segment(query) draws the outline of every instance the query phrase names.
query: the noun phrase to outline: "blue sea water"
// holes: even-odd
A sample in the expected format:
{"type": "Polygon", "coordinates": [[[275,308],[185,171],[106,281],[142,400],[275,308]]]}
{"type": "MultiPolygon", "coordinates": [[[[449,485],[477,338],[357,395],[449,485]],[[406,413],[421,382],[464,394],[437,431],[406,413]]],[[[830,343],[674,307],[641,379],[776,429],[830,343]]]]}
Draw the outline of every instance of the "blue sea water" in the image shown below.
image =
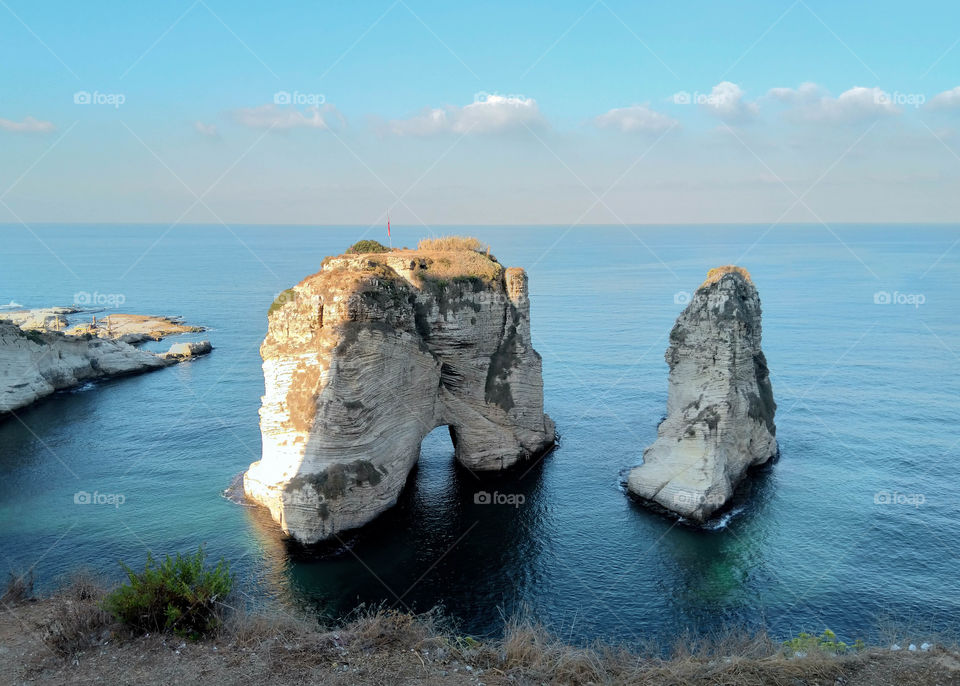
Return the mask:
{"type": "Polygon", "coordinates": [[[870,637],[880,620],[954,629],[960,609],[960,423],[956,420],[960,390],[960,251],[958,226],[880,225],[553,227],[394,227],[394,245],[413,244],[424,235],[468,232],[489,243],[502,264],[527,267],[530,277],[534,345],[544,358],[545,404],[562,437],[559,447],[539,464],[483,482],[455,466],[449,436],[441,428],[425,439],[421,461],[398,505],[339,549],[305,549],[285,543],[268,516],[222,497],[231,480],[259,456],[258,405],[263,386],[258,347],[267,328],[266,310],[276,294],[318,269],[322,258],[374,233],[364,227],[1,225],[0,302],[33,307],[72,303],[78,293],[122,306],[110,311],[178,315],[206,327],[216,350],[205,358],[149,374],[99,383],[55,395],[0,422],[0,555],[9,571],[32,569],[46,588],[80,566],[119,581],[118,559],[139,566],[149,550],[156,556],[205,546],[211,557],[229,559],[247,599],[335,617],[363,602],[423,610],[440,604],[472,634],[496,633],[504,617],[524,610],[571,639],[612,638],[626,642],[730,625],[769,629],[779,637],[830,627],[843,638],[870,637]],[[746,483],[729,515],[704,530],[688,527],[634,505],[623,490],[624,471],[638,463],[666,409],[667,369],[663,356],[672,323],[709,268],[730,262],[748,267],[762,296],[765,353],[771,368],[781,459],[746,483]],[[477,491],[524,495],[520,506],[476,504],[477,491]],[[123,495],[123,504],[76,504],[79,492],[123,495]]]}

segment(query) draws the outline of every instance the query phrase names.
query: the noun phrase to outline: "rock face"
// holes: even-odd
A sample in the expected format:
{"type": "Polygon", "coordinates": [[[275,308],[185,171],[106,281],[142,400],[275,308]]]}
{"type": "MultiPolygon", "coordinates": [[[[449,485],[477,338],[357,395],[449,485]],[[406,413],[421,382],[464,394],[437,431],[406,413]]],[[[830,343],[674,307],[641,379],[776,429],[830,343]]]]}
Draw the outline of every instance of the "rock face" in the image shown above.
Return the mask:
{"type": "Polygon", "coordinates": [[[212,346],[209,341],[205,340],[204,341],[194,342],[179,343],[172,345],[169,351],[160,355],[161,359],[171,359],[178,360],[207,354],[212,351],[212,346]]]}
{"type": "Polygon", "coordinates": [[[207,353],[212,349],[208,341],[172,345],[170,352],[158,355],[135,347],[124,340],[97,337],[91,333],[79,334],[47,330],[22,328],[6,318],[0,320],[0,417],[57,391],[73,387],[90,380],[144,372],[168,366],[182,360],[207,353]]]}
{"type": "Polygon", "coordinates": [[[667,417],[658,428],[658,438],[643,454],[643,464],[631,470],[628,481],[629,492],[684,517],[701,523],[727,502],[749,467],[762,464],[777,455],[774,415],[776,409],[766,361],[761,348],[761,310],[759,297],[747,271],[731,266],[712,269],[672,329],[666,359],[670,368],[667,417]]]}
{"type": "Polygon", "coordinates": [[[71,336],[56,332],[26,331],[11,323],[0,321],[0,413],[16,410],[58,390],[69,388],[88,380],[126,374],[136,373],[167,366],[169,363],[148,352],[140,350],[126,343],[102,339],[71,336]]]}
{"type": "Polygon", "coordinates": [[[541,359],[531,345],[527,277],[523,269],[503,269],[493,258],[474,251],[401,251],[326,258],[320,271],[279,296],[270,309],[268,333],[261,347],[265,384],[261,410],[262,458],[244,474],[245,496],[267,507],[284,531],[303,543],[313,543],[367,523],[394,504],[419,456],[421,440],[436,427],[448,425],[459,463],[474,471],[502,470],[550,449],[555,441],[555,426],[543,410],[541,359]]]}

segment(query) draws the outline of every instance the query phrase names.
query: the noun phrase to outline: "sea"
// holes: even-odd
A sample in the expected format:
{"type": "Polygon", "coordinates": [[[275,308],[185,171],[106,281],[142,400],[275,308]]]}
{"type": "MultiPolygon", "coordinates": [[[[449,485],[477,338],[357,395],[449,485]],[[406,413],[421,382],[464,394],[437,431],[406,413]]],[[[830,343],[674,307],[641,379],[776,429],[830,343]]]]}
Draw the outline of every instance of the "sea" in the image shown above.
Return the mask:
{"type": "Polygon", "coordinates": [[[831,628],[844,640],[871,639],[890,624],[932,632],[956,629],[960,606],[960,225],[392,226],[392,245],[413,247],[423,237],[464,233],[481,239],[504,266],[523,266],[530,276],[533,345],[543,357],[545,404],[561,435],[557,448],[538,463],[483,479],[456,466],[448,433],[442,427],[425,438],[420,459],[397,506],[339,544],[304,547],[288,542],[266,513],[229,497],[230,484],[261,454],[257,412],[264,389],[258,348],[267,330],[267,310],[276,295],[319,269],[321,260],[366,237],[388,242],[382,226],[97,225],[0,225],[0,308],[83,304],[82,318],[120,312],[179,316],[208,330],[148,346],[158,351],[179,340],[210,339],[215,350],[206,357],[147,374],[92,383],[51,396],[0,421],[0,559],[9,574],[33,573],[39,591],[50,590],[81,569],[110,584],[124,579],[120,562],[141,568],[147,558],[204,549],[210,560],[226,559],[236,577],[236,602],[336,622],[361,606],[426,611],[438,607],[468,635],[495,636],[513,616],[532,618],[571,641],[611,640],[625,644],[725,629],[764,630],[779,638],[831,628]],[[779,460],[751,474],[728,510],[703,528],[669,518],[632,502],[623,485],[665,416],[668,372],[664,357],[672,324],[711,267],[738,263],[749,270],[763,300],[763,340],[775,396],[779,460]]]}

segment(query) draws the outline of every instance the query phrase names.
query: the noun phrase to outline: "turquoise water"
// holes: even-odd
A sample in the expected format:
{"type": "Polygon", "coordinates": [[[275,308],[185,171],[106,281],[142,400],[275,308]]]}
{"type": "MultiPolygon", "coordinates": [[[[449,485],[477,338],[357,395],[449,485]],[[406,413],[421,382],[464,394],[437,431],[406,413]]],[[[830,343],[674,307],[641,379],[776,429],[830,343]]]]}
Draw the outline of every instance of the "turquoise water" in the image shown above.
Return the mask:
{"type": "MultiPolygon", "coordinates": [[[[537,466],[482,482],[454,466],[449,436],[441,429],[427,437],[419,466],[397,508],[350,538],[349,550],[286,545],[267,517],[222,497],[231,480],[259,456],[258,406],[263,387],[258,350],[273,296],[319,268],[320,260],[364,236],[365,227],[35,226],[1,226],[0,302],[39,306],[73,303],[75,292],[124,295],[121,311],[179,315],[210,328],[213,355],[165,370],[58,394],[0,423],[0,553],[12,571],[33,567],[44,587],[82,565],[119,580],[118,558],[138,565],[149,550],[158,555],[205,545],[211,556],[229,558],[247,597],[334,616],[365,601],[423,610],[440,603],[472,633],[495,633],[504,616],[523,609],[572,638],[670,636],[725,624],[768,628],[780,636],[829,626],[844,638],[869,637],[879,618],[954,628],[960,607],[958,489],[960,484],[958,244],[958,227],[910,226],[764,226],[567,227],[471,227],[505,265],[526,266],[530,275],[534,345],[544,357],[545,403],[562,436],[559,448],[537,466]],[[624,471],[638,462],[665,410],[668,371],[662,356],[684,292],[692,292],[710,267],[735,262],[750,269],[763,301],[764,346],[779,407],[776,420],[782,457],[743,488],[730,515],[710,529],[690,529],[635,505],[623,494],[624,471]],[[521,507],[476,505],[473,496],[479,490],[525,495],[521,507]],[[74,504],[77,491],[123,495],[121,506],[74,504]],[[890,292],[892,304],[874,304],[877,292],[890,292]]],[[[394,229],[394,243],[412,245],[428,230],[404,227],[394,229]]],[[[465,230],[431,226],[438,235],[465,230]]]]}

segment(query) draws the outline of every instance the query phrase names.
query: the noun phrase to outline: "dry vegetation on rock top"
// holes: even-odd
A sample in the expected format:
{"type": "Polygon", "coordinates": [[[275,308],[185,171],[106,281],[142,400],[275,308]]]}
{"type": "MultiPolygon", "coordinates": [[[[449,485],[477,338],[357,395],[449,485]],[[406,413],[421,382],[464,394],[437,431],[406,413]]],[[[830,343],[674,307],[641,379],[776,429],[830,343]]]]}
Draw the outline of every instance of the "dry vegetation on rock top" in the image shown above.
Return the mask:
{"type": "Polygon", "coordinates": [[[423,285],[423,279],[439,282],[470,279],[477,279],[486,283],[498,282],[501,278],[505,268],[490,253],[489,247],[473,237],[448,236],[420,240],[416,250],[405,249],[390,249],[376,241],[364,240],[354,244],[341,256],[326,258],[323,262],[324,268],[341,269],[358,269],[370,272],[378,272],[385,277],[409,274],[412,282],[419,286],[423,285]]]}
{"type": "Polygon", "coordinates": [[[736,273],[745,278],[747,282],[752,282],[751,276],[745,268],[734,265],[726,265],[710,269],[705,280],[698,288],[704,288],[718,281],[727,274],[732,273],[736,273]]]}

